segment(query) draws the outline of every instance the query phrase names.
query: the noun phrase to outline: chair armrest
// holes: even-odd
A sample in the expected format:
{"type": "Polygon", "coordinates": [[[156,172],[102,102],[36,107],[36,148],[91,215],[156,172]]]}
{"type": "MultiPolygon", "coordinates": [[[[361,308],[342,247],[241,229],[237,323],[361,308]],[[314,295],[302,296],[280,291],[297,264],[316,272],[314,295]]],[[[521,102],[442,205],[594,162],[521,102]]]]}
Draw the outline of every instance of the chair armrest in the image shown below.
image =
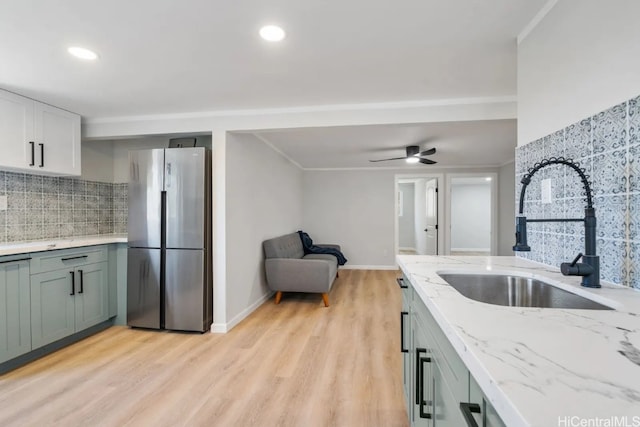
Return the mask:
{"type": "Polygon", "coordinates": [[[326,248],[337,249],[339,252],[341,249],[340,245],[334,244],[317,244],[315,245],[321,247],[326,248]]]}
{"type": "Polygon", "coordinates": [[[270,289],[276,291],[303,292],[328,293],[335,277],[336,266],[325,260],[288,258],[269,258],[265,260],[265,269],[267,282],[270,289]]]}

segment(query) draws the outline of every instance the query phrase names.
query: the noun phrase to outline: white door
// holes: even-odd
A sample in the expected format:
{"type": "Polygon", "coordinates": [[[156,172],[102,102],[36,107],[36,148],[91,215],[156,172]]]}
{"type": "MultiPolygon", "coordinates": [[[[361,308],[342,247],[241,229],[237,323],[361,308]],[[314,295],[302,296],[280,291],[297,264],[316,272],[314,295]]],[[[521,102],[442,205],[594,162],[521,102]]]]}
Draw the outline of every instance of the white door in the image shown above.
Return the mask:
{"type": "Polygon", "coordinates": [[[34,131],[33,127],[34,113],[34,101],[5,91],[0,91],[0,149],[2,154],[0,157],[0,165],[9,168],[28,168],[32,162],[31,155],[31,147],[30,142],[34,142],[34,131]]]}
{"type": "Polygon", "coordinates": [[[425,188],[426,198],[426,225],[424,230],[426,242],[426,255],[437,255],[438,251],[438,182],[436,178],[427,180],[425,188]]]}

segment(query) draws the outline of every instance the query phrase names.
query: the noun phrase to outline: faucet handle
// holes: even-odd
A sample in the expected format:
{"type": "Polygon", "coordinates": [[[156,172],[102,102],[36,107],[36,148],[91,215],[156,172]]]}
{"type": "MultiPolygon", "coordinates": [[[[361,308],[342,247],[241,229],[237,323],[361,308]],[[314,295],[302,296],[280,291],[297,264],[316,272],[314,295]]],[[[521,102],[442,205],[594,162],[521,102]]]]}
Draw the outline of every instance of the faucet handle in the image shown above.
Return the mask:
{"type": "Polygon", "coordinates": [[[583,255],[583,253],[579,253],[570,264],[571,267],[574,267],[583,255]]]}

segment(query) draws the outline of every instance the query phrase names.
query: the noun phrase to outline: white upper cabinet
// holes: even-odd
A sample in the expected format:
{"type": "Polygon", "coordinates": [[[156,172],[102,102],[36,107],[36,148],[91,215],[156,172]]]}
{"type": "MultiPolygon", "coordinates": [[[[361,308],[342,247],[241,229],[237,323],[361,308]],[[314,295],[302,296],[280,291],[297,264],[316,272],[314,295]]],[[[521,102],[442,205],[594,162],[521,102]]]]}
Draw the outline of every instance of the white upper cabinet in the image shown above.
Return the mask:
{"type": "Polygon", "coordinates": [[[81,175],[80,132],[80,116],[12,93],[0,90],[0,164],[0,168],[25,172],[53,175],[73,175],[77,176],[81,175]]]}

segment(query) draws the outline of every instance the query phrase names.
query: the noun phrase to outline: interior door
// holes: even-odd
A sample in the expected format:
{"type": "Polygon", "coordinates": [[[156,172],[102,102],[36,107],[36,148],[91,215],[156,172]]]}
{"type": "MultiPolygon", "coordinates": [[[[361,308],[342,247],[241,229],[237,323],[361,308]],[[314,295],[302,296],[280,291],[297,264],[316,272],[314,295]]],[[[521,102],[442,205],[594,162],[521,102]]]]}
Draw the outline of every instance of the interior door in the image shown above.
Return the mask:
{"type": "Polygon", "coordinates": [[[424,230],[426,241],[426,251],[425,255],[438,255],[438,180],[434,178],[427,181],[425,190],[426,196],[426,226],[424,230]]]}

